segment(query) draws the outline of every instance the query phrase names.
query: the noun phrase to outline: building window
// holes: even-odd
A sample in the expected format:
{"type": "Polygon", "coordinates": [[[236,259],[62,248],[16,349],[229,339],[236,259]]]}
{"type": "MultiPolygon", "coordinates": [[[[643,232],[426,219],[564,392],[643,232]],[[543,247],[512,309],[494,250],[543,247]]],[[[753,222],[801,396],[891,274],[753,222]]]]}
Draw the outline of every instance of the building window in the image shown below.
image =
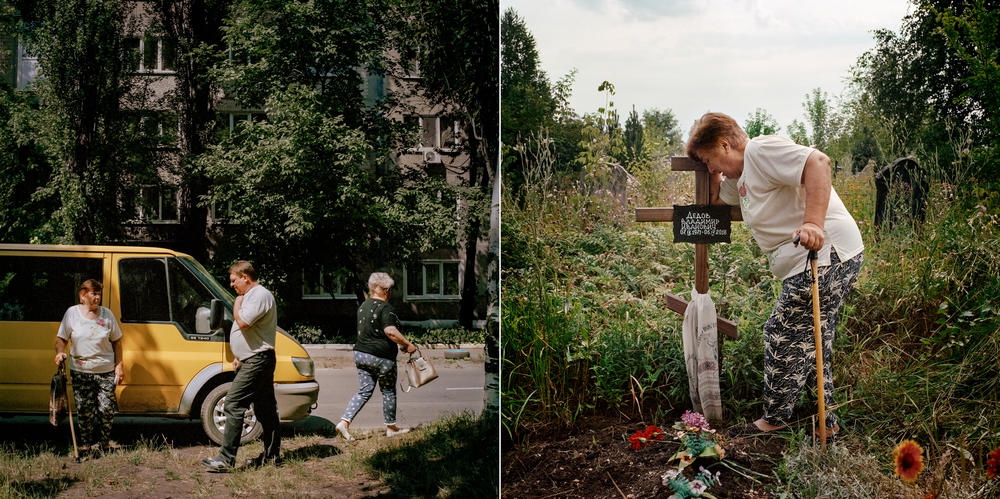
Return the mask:
{"type": "Polygon", "coordinates": [[[415,122],[419,130],[418,142],[415,149],[420,151],[437,150],[453,150],[460,145],[459,122],[456,120],[449,120],[437,116],[425,115],[419,116],[411,116],[406,120],[411,124],[415,122]]]}
{"type": "Polygon", "coordinates": [[[130,38],[125,41],[131,55],[127,63],[129,68],[140,73],[169,72],[176,72],[176,49],[171,41],[160,36],[146,35],[147,36],[130,38]]]}
{"type": "Polygon", "coordinates": [[[177,223],[179,219],[178,211],[177,190],[174,186],[141,186],[141,192],[140,217],[144,222],[155,223],[177,223]]]}
{"type": "Polygon", "coordinates": [[[427,260],[415,265],[406,265],[405,276],[405,300],[433,299],[456,300],[460,298],[460,261],[433,261],[427,260]]]}
{"type": "Polygon", "coordinates": [[[215,131],[217,135],[217,140],[222,140],[238,131],[241,126],[256,121],[264,121],[266,116],[261,113],[239,112],[222,112],[217,114],[215,131]]]}
{"type": "Polygon", "coordinates": [[[421,78],[421,75],[419,62],[419,58],[416,54],[412,57],[407,59],[407,63],[404,68],[403,73],[403,78],[412,78],[414,79],[421,78]]]}
{"type": "Polygon", "coordinates": [[[167,112],[146,111],[139,114],[139,133],[150,142],[154,144],[165,145],[169,145],[175,142],[177,131],[177,123],[176,118],[173,113],[167,112]]]}
{"type": "Polygon", "coordinates": [[[340,272],[332,271],[324,271],[321,267],[303,271],[303,280],[302,295],[303,299],[308,299],[312,300],[321,299],[331,299],[331,290],[333,293],[333,299],[356,299],[356,295],[351,292],[347,285],[347,281],[344,270],[340,272]]]}
{"type": "Polygon", "coordinates": [[[18,42],[18,54],[16,80],[16,88],[19,90],[25,90],[38,76],[38,58],[34,55],[29,53],[27,49],[22,43],[18,42]]]}
{"type": "Polygon", "coordinates": [[[210,218],[213,223],[228,223],[232,212],[232,201],[218,202],[213,200],[210,207],[210,218]]]}
{"type": "Polygon", "coordinates": [[[419,146],[421,149],[432,148],[440,148],[440,118],[433,116],[421,116],[418,118],[420,127],[420,137],[419,146]]]}

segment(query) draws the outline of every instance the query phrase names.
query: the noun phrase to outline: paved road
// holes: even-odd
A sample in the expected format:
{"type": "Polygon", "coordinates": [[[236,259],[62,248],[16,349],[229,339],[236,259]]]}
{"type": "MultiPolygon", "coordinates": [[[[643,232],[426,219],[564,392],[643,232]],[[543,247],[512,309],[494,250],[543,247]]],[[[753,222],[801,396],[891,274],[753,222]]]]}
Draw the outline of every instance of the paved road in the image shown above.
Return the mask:
{"type": "MultiPolygon", "coordinates": [[[[477,415],[481,412],[483,399],[484,359],[481,347],[465,347],[471,354],[468,360],[447,360],[443,358],[444,349],[429,349],[422,351],[436,368],[440,378],[420,388],[404,393],[398,389],[397,423],[401,426],[410,427],[432,423],[452,414],[470,411],[477,415]]],[[[309,418],[292,423],[282,423],[283,431],[290,433],[317,433],[333,436],[335,424],[358,387],[357,373],[349,347],[327,346],[323,348],[307,347],[317,366],[316,378],[320,384],[320,395],[317,407],[309,418]]],[[[204,434],[199,420],[177,420],[165,418],[120,416],[116,418],[112,437],[123,444],[151,438],[162,433],[174,444],[202,444],[213,445],[204,434]]],[[[53,429],[48,423],[47,416],[18,416],[14,417],[0,417],[0,441],[37,441],[68,442],[69,434],[68,422],[64,421],[61,428],[53,429]]],[[[361,433],[384,428],[380,395],[377,388],[370,401],[357,416],[351,427],[353,431],[361,433]]],[[[405,358],[400,356],[400,367],[405,358]]]]}
{"type": "MultiPolygon", "coordinates": [[[[423,350],[424,355],[434,364],[439,378],[424,386],[405,393],[397,387],[397,424],[404,427],[411,427],[428,424],[452,414],[468,411],[476,415],[481,412],[483,403],[484,362],[482,348],[466,348],[470,353],[470,358],[462,360],[448,360],[443,358],[443,350],[423,350]]],[[[317,365],[316,378],[320,385],[320,394],[317,407],[311,415],[337,423],[351,397],[358,389],[357,371],[350,351],[329,348],[322,351],[310,348],[310,353],[317,365]]],[[[371,399],[356,417],[351,426],[352,430],[379,429],[384,428],[380,394],[377,388],[371,399]]],[[[400,356],[399,364],[402,368],[404,356],[400,356]]]]}

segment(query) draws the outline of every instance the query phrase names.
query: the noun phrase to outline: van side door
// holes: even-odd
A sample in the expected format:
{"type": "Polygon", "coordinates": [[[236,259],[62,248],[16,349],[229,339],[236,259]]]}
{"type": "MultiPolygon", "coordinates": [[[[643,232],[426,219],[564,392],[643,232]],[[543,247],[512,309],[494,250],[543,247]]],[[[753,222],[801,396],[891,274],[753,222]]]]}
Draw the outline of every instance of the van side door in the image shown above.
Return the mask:
{"type": "Polygon", "coordinates": [[[221,364],[226,348],[224,331],[210,331],[208,322],[211,300],[216,297],[183,265],[171,256],[158,257],[121,254],[115,256],[114,272],[119,284],[121,325],[123,332],[125,387],[119,394],[119,408],[122,413],[178,414],[181,398],[185,389],[198,373],[212,364],[221,364]]]}
{"type": "MultiPolygon", "coordinates": [[[[51,377],[55,372],[55,340],[62,318],[69,307],[79,303],[78,287],[83,281],[93,278],[105,282],[104,253],[87,253],[32,251],[5,251],[0,257],[0,412],[47,412],[51,377]]],[[[105,294],[102,305],[109,306],[109,297],[105,294]]]]}

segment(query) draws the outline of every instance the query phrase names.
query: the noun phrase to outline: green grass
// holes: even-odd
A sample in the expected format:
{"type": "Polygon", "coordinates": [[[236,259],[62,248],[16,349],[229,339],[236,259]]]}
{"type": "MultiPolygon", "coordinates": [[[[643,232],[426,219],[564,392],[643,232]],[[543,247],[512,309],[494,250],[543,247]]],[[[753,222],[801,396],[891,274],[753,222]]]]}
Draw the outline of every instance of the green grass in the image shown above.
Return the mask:
{"type": "Polygon", "coordinates": [[[366,460],[368,471],[387,485],[392,490],[381,497],[447,497],[456,498],[479,497],[498,497],[499,485],[499,429],[495,422],[464,415],[443,422],[424,432],[420,438],[409,440],[402,445],[379,450],[366,460]]]}
{"type": "MultiPolygon", "coordinates": [[[[498,428],[465,413],[397,437],[388,438],[381,432],[355,432],[356,442],[346,442],[329,432],[288,436],[282,442],[284,466],[238,467],[226,476],[206,473],[199,461],[215,452],[214,448],[185,449],[142,439],[99,458],[79,463],[73,461],[70,446],[24,442],[0,444],[0,497],[51,497],[66,493],[79,496],[180,496],[215,497],[234,494],[258,497],[295,496],[342,494],[380,494],[387,497],[496,497],[499,485],[498,428]]],[[[262,452],[262,444],[258,441],[240,448],[238,462],[262,452]]]]}
{"type": "MultiPolygon", "coordinates": [[[[949,477],[922,486],[982,497],[986,452],[1000,444],[1000,255],[1000,188],[979,186],[972,178],[958,186],[932,181],[926,220],[882,229],[877,238],[873,224],[875,189],[869,177],[842,175],[834,181],[839,195],[860,224],[866,245],[865,262],[854,291],[849,295],[836,333],[834,379],[853,459],[842,459],[842,469],[874,466],[882,481],[867,489],[834,480],[823,472],[833,461],[792,450],[780,479],[788,488],[844,497],[903,494],[889,466],[893,445],[906,437],[923,444],[929,469],[949,477]],[[952,468],[964,471],[964,479],[950,477],[952,468]]],[[[503,227],[503,420],[505,436],[518,442],[539,426],[573,426],[580,417],[600,409],[667,424],[667,415],[690,407],[681,350],[679,315],[666,310],[664,292],[688,294],[693,286],[694,247],[672,243],[671,225],[629,222],[626,211],[598,196],[582,196],[576,179],[555,179],[542,162],[527,169],[527,188],[517,193],[505,192],[503,227]]],[[[761,330],[781,287],[770,274],[765,259],[742,224],[735,223],[732,243],[710,247],[710,288],[720,316],[739,323],[740,338],[724,343],[721,382],[728,422],[758,417],[761,409],[763,356],[761,330]]],[[[659,202],[683,197],[639,185],[640,196],[659,202]]],[[[686,184],[666,182],[661,190],[688,189],[686,184]]],[[[808,415],[809,404],[799,404],[800,415],[808,415]]]]}

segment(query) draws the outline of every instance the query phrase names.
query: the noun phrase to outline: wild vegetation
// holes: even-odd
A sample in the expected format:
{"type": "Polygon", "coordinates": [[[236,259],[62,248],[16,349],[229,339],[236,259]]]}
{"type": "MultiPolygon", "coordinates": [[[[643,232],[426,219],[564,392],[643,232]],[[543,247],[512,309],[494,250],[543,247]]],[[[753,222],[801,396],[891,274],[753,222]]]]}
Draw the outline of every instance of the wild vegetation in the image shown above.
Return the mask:
{"type": "MultiPolygon", "coordinates": [[[[860,225],[866,246],[864,267],[836,330],[834,369],[838,411],[848,435],[825,455],[804,440],[804,427],[791,435],[764,484],[770,492],[810,496],[873,497],[922,493],[988,497],[999,489],[984,476],[988,452],[1000,445],[1000,261],[1000,170],[993,141],[996,109],[985,108],[992,95],[975,85],[996,67],[983,59],[982,30],[995,25],[998,14],[977,4],[948,8],[953,2],[919,2],[899,34],[881,32],[876,47],[859,59],[850,93],[835,106],[820,88],[806,96],[803,121],[789,127],[798,138],[826,144],[824,150],[844,168],[834,176],[834,187],[860,225]],[[926,216],[875,228],[875,171],[905,154],[917,158],[929,183],[926,216]],[[906,437],[922,444],[928,465],[915,485],[902,484],[892,473],[892,448],[906,437]],[[914,96],[917,75],[945,78],[929,66],[966,61],[963,72],[949,74],[951,86],[931,95],[914,96]],[[930,105],[916,117],[889,113],[902,95],[930,105]],[[902,49],[923,43],[934,45],[924,52],[902,49]],[[887,64],[889,58],[908,58],[906,64],[887,64]],[[959,94],[964,104],[951,105],[959,94]]],[[[614,165],[619,133],[606,108],[595,115],[554,119],[546,124],[560,133],[521,131],[522,140],[508,149],[518,188],[505,190],[503,228],[503,422],[507,464],[535,443],[553,441],[553,428],[583,429],[592,418],[616,414],[625,420],[668,427],[690,404],[680,336],[680,316],[666,309],[665,292],[688,294],[693,286],[693,247],[673,243],[670,224],[634,223],[631,208],[691,203],[691,179],[672,174],[661,161],[628,161],[627,197],[620,196],[614,165]],[[579,152],[566,156],[557,142],[570,122],[580,123],[579,152]]],[[[763,354],[762,327],[781,288],[745,227],[734,223],[732,244],[714,244],[709,252],[711,292],[720,316],[738,322],[740,338],[724,343],[720,378],[727,423],[756,419],[761,411],[763,354]]],[[[889,204],[904,212],[913,192],[894,189],[889,204]]],[[[764,110],[757,110],[754,127],[778,127],[764,110]]],[[[807,420],[813,403],[806,396],[795,414],[807,420]]],[[[517,24],[517,16],[508,10],[503,22],[517,24]]]]}

